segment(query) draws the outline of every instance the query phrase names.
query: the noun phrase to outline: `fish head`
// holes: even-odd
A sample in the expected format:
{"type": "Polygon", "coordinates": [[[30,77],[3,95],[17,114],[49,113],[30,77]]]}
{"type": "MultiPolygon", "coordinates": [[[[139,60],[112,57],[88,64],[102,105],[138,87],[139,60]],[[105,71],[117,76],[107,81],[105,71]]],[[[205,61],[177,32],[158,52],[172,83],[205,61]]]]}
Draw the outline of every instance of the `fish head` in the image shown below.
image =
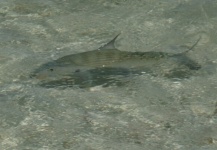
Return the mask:
{"type": "Polygon", "coordinates": [[[33,72],[30,76],[32,78],[39,79],[37,80],[43,81],[47,81],[57,80],[69,77],[70,75],[70,78],[75,77],[75,78],[79,76],[88,69],[87,67],[77,66],[72,65],[68,64],[64,64],[53,61],[54,62],[49,62],[42,65],[33,72]]]}

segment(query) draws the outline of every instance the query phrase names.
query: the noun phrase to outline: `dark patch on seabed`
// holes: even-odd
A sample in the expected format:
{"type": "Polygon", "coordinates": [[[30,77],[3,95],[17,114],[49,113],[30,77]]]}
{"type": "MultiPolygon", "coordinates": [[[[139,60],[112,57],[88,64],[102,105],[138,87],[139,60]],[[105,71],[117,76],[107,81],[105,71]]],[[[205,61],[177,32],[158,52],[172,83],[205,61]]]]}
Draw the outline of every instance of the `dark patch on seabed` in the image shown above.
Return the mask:
{"type": "Polygon", "coordinates": [[[115,85],[119,86],[123,85],[126,78],[135,75],[149,74],[155,76],[160,76],[165,77],[171,79],[181,79],[188,78],[195,74],[195,72],[201,68],[199,64],[187,56],[189,51],[193,49],[200,39],[200,37],[195,44],[185,51],[177,54],[161,52],[133,52],[121,51],[115,48],[114,43],[119,34],[115,38],[108,43],[98,49],[91,51],[75,54],[65,56],[58,59],[54,61],[43,64],[32,73],[31,76],[39,80],[39,85],[45,87],[50,88],[59,87],[63,88],[72,87],[86,88],[90,87],[99,86],[99,85],[105,87],[111,85],[115,85]]]}

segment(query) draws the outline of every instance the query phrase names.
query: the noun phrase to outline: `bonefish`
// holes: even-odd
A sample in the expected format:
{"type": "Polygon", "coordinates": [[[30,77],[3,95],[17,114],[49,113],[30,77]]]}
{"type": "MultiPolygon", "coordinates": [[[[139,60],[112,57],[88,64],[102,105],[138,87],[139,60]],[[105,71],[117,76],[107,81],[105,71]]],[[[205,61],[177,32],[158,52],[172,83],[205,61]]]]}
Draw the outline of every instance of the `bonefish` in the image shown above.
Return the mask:
{"type": "Polygon", "coordinates": [[[155,76],[161,76],[169,78],[186,78],[190,77],[193,72],[201,68],[199,64],[187,56],[187,52],[193,49],[195,45],[199,42],[199,38],[197,41],[192,47],[185,51],[177,54],[162,52],[135,52],[121,51],[115,48],[115,41],[119,35],[103,46],[95,50],[64,56],[56,60],[43,64],[32,73],[31,77],[36,77],[39,81],[39,85],[46,87],[72,87],[76,86],[81,88],[97,86],[99,85],[106,86],[117,83],[121,83],[121,78],[126,77],[133,75],[149,74],[155,76]]]}

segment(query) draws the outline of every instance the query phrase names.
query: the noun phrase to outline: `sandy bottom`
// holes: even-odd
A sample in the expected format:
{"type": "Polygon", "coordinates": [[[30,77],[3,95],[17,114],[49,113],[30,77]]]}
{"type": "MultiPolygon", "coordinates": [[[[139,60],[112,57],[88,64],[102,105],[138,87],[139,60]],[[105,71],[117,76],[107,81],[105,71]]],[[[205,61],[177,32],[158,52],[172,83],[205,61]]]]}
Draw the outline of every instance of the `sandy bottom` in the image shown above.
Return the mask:
{"type": "Polygon", "coordinates": [[[188,0],[184,1],[164,0],[148,0],[140,1],[120,0],[106,0],[84,1],[78,0],[40,0],[36,1],[22,0],[17,1],[7,0],[1,0],[0,5],[0,137],[0,150],[60,150],[64,149],[79,150],[190,150],[217,150],[217,78],[216,71],[217,55],[216,42],[217,19],[216,15],[217,5],[217,0],[188,0]],[[44,88],[37,85],[37,81],[29,78],[29,74],[41,64],[54,60],[66,55],[95,49],[104,44],[120,32],[122,33],[115,44],[117,48],[124,51],[156,51],[177,53],[183,51],[201,36],[201,39],[193,51],[188,56],[203,66],[195,76],[181,80],[172,80],[161,77],[155,77],[148,75],[135,76],[129,79],[126,85],[120,87],[112,86],[104,88],[98,86],[86,89],[72,88],[61,89],[55,88],[44,88]]]}

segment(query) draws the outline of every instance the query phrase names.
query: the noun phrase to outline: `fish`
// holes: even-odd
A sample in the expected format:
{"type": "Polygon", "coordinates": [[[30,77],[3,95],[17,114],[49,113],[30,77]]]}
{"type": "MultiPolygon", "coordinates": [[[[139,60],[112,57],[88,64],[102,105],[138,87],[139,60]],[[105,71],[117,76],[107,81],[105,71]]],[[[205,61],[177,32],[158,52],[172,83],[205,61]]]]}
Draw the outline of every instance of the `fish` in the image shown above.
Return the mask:
{"type": "Polygon", "coordinates": [[[43,87],[50,88],[65,88],[69,87],[88,88],[98,86],[107,87],[111,85],[115,85],[120,86],[125,84],[127,77],[129,80],[133,77],[139,75],[148,74],[154,76],[160,76],[165,77],[171,79],[180,79],[189,78],[193,73],[201,68],[201,65],[187,56],[188,52],[192,50],[196,46],[200,39],[200,37],[190,48],[183,52],[177,53],[157,52],[153,51],[143,52],[138,52],[122,51],[117,49],[114,44],[116,40],[120,34],[117,34],[111,41],[95,50],[83,52],[80,53],[67,55],[53,61],[48,62],[43,64],[33,71],[33,73],[29,76],[38,80],[37,84],[43,87]]]}

